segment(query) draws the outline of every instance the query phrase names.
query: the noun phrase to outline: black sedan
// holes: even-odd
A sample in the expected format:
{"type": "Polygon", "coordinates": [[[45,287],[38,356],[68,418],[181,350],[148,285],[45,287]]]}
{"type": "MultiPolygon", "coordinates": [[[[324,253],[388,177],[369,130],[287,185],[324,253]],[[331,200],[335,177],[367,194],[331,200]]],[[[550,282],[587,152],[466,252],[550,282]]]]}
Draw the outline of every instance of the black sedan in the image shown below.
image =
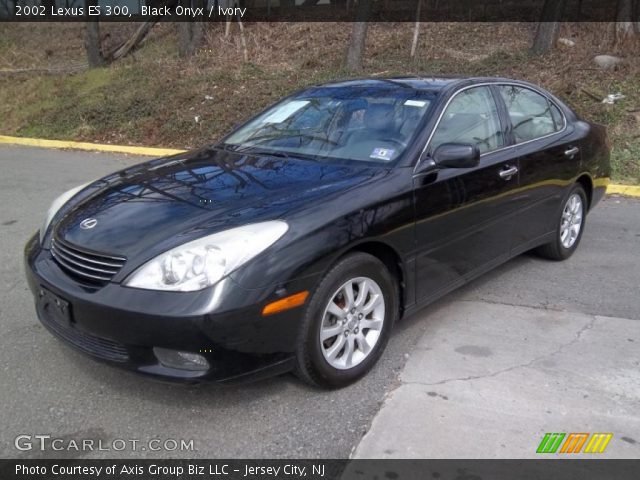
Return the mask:
{"type": "Polygon", "coordinates": [[[582,119],[551,93],[525,82],[492,78],[392,78],[348,81],[310,87],[270,107],[214,145],[125,169],[67,192],[54,201],[40,230],[25,246],[26,271],[41,322],[59,339],[96,358],[158,378],[189,382],[246,380],[293,370],[304,380],[325,387],[341,387],[363,376],[381,356],[395,321],[522,252],[535,249],[546,258],[564,261],[579,245],[588,211],[603,197],[610,176],[609,149],[605,128],[582,119]]]}

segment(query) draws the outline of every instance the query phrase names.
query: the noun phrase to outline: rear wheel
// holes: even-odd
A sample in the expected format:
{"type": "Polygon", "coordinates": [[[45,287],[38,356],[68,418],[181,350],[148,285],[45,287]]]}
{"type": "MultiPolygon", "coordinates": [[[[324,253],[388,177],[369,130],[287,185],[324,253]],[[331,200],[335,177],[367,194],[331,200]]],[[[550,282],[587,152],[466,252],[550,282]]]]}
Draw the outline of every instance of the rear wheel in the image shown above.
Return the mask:
{"type": "Polygon", "coordinates": [[[570,191],[566,198],[558,220],[554,240],[538,249],[538,253],[542,256],[554,260],[563,260],[569,258],[577,248],[581,239],[585,224],[587,209],[587,201],[585,191],[581,185],[576,184],[570,191]]]}
{"type": "Polygon", "coordinates": [[[331,388],[346,386],[365,375],[377,361],[385,347],[393,324],[396,320],[398,309],[397,284],[383,263],[371,255],[358,252],[344,257],[327,274],[314,293],[307,307],[298,341],[296,374],[304,380],[315,385],[331,388]]]}

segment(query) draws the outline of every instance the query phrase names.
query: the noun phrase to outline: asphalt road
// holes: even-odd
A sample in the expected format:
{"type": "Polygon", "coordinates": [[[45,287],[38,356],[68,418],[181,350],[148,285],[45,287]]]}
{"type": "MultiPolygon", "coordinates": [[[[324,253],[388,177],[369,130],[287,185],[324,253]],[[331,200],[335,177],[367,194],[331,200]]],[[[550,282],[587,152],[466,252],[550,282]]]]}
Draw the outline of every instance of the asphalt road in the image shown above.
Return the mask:
{"type": "Polygon", "coordinates": [[[38,324],[23,272],[22,249],[29,235],[37,229],[51,200],[63,191],[117,169],[143,160],[139,157],[0,146],[0,302],[0,457],[44,457],[128,458],[197,457],[209,458],[348,457],[365,433],[388,392],[398,386],[398,378],[409,355],[429,324],[430,315],[449,303],[459,300],[541,307],[640,320],[640,200],[608,198],[591,214],[579,251],[568,262],[554,263],[523,255],[397,325],[384,357],[367,377],[355,385],[339,391],[326,392],[309,388],[290,375],[242,386],[188,388],[149,381],[96,362],[62,345],[38,324]],[[140,439],[142,446],[150,438],[192,440],[196,452],[133,450],[89,452],[16,451],[14,437],[23,434],[44,434],[80,441],[86,437],[110,446],[113,439],[140,439]]]}

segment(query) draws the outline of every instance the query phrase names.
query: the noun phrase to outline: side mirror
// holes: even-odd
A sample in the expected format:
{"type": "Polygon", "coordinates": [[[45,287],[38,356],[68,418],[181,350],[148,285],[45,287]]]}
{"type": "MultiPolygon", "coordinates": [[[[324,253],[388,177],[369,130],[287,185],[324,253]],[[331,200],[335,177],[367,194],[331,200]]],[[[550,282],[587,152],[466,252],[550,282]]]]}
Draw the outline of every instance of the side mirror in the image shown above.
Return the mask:
{"type": "Polygon", "coordinates": [[[479,149],[476,145],[463,143],[443,143],[435,151],[433,155],[433,160],[437,166],[448,168],[471,168],[479,165],[480,154],[479,149]]]}

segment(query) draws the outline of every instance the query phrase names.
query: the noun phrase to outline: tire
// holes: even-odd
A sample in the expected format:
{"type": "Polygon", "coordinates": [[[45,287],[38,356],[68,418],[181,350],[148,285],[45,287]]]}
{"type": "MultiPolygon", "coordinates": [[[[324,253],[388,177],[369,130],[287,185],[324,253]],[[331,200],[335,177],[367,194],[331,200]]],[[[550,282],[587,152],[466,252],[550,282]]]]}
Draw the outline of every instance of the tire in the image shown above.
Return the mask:
{"type": "Polygon", "coordinates": [[[358,252],[349,254],[338,261],[324,277],[312,295],[305,312],[298,337],[295,374],[307,383],[324,388],[339,388],[351,384],[365,375],[376,363],[387,344],[392,327],[398,316],[398,284],[383,263],[375,257],[365,253],[358,252]],[[353,296],[352,302],[347,298],[349,289],[353,296]],[[365,292],[365,298],[361,298],[360,292],[365,292]]]}
{"type": "Polygon", "coordinates": [[[566,196],[564,200],[557,219],[555,232],[553,241],[538,248],[537,253],[541,256],[550,260],[561,261],[570,257],[576,250],[580,242],[585,226],[587,210],[587,198],[584,190],[581,185],[575,184],[566,196]],[[568,240],[565,235],[569,235],[568,240]]]}

